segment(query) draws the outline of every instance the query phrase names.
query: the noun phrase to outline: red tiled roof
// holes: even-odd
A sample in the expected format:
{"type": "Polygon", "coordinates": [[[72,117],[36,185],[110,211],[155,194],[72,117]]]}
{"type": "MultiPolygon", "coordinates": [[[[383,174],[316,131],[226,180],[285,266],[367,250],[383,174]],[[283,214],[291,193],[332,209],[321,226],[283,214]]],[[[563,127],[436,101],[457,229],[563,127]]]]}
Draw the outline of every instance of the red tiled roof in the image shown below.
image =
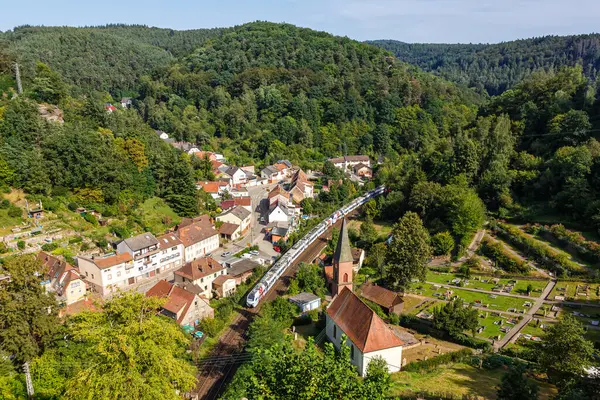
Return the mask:
{"type": "Polygon", "coordinates": [[[174,273],[183,277],[195,281],[208,275],[222,270],[224,269],[222,265],[212,257],[205,257],[198,259],[194,260],[186,264],[181,268],[174,273]]]}
{"type": "Polygon", "coordinates": [[[402,300],[398,293],[391,291],[380,286],[374,285],[370,282],[365,282],[361,287],[361,295],[368,300],[372,301],[377,304],[386,308],[390,308],[398,304],[402,303],[402,300]]]}
{"type": "Polygon", "coordinates": [[[282,163],[277,163],[273,165],[277,170],[281,172],[282,171],[289,168],[288,167],[288,166],[282,163]]]}
{"type": "Polygon", "coordinates": [[[212,282],[213,286],[222,286],[225,282],[229,280],[233,280],[234,278],[229,275],[222,275],[218,277],[212,282]]]}
{"type": "Polygon", "coordinates": [[[277,185],[274,189],[273,188],[269,194],[268,193],[268,198],[270,199],[278,195],[280,195],[287,199],[289,199],[289,193],[284,190],[283,189],[281,186],[277,185]]]}
{"type": "Polygon", "coordinates": [[[161,280],[154,285],[146,294],[147,297],[154,296],[163,298],[166,297],[168,298],[167,302],[163,305],[163,309],[169,311],[178,316],[176,321],[181,324],[190,307],[195,302],[195,294],[164,280],[161,280]]]}
{"type": "Polygon", "coordinates": [[[98,258],[88,259],[90,261],[95,264],[98,268],[103,269],[109,268],[120,264],[132,261],[133,259],[130,253],[121,253],[123,254],[118,254],[102,258],[98,258]]]}
{"type": "Polygon", "coordinates": [[[219,233],[222,234],[230,236],[234,234],[236,232],[240,225],[227,222],[224,222],[219,229],[219,233]]]}
{"type": "Polygon", "coordinates": [[[324,271],[326,278],[327,282],[332,282],[333,280],[333,266],[326,266],[324,267],[324,271]]]}
{"type": "Polygon", "coordinates": [[[363,302],[349,289],[346,286],[342,291],[333,301],[327,309],[327,314],[344,333],[359,349],[363,353],[368,353],[376,351],[401,346],[405,344],[385,323],[380,317],[363,302]]]}
{"type": "Polygon", "coordinates": [[[184,226],[177,230],[177,235],[186,248],[187,247],[213,236],[218,234],[210,220],[201,220],[190,225],[184,226]]]}
{"type": "Polygon", "coordinates": [[[83,299],[76,302],[70,304],[60,311],[60,316],[69,315],[73,315],[84,311],[95,312],[101,311],[99,307],[97,307],[98,304],[94,301],[90,299],[83,299]]]}
{"type": "Polygon", "coordinates": [[[194,153],[195,156],[201,159],[204,159],[207,155],[210,161],[215,160],[216,160],[216,157],[214,153],[209,151],[199,151],[194,153]]]}
{"type": "Polygon", "coordinates": [[[222,181],[201,181],[197,182],[198,187],[199,185],[205,192],[210,193],[218,193],[220,189],[221,188],[227,186],[227,183],[222,181]]]}

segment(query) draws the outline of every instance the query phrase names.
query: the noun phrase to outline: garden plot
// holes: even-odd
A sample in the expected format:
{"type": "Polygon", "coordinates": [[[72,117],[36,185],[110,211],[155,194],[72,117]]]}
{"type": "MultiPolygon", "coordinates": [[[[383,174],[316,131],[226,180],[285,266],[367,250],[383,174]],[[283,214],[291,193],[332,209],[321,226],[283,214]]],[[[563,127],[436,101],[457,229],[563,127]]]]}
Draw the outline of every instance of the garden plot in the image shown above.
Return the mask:
{"type": "Polygon", "coordinates": [[[552,300],[583,301],[600,302],[600,284],[596,283],[577,282],[565,281],[560,281],[559,280],[547,299],[552,300]]]}
{"type": "Polygon", "coordinates": [[[466,288],[490,291],[495,291],[514,294],[527,295],[527,287],[531,286],[531,297],[539,297],[548,282],[544,280],[512,279],[494,277],[490,276],[473,276],[467,280],[460,275],[448,273],[441,273],[433,271],[429,271],[425,281],[442,284],[453,285],[466,288]]]}

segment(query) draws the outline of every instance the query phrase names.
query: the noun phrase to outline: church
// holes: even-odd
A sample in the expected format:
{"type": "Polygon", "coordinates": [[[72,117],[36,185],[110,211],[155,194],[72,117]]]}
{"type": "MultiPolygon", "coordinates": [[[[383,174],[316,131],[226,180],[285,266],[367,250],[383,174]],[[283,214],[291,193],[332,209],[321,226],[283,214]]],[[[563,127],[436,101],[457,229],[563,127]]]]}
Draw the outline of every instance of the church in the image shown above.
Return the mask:
{"type": "Polygon", "coordinates": [[[368,365],[374,357],[381,357],[388,363],[388,372],[396,372],[400,370],[402,362],[402,351],[405,344],[385,322],[353,292],[352,276],[353,270],[353,260],[348,233],[346,220],[343,219],[340,234],[333,258],[333,273],[331,279],[331,288],[333,299],[326,312],[326,335],[336,348],[340,348],[342,336],[346,335],[346,344],[350,349],[351,363],[356,366],[360,375],[365,376],[368,365]]]}

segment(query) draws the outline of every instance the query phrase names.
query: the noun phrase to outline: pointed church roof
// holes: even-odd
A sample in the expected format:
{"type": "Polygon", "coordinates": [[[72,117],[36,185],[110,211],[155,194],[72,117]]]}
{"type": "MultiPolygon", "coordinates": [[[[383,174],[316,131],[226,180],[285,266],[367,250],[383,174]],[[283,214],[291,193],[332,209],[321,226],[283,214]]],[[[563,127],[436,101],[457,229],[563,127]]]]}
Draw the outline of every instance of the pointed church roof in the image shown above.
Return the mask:
{"type": "Polygon", "coordinates": [[[341,229],[337,245],[334,254],[333,258],[333,262],[339,264],[348,262],[353,263],[353,259],[348,232],[347,223],[346,218],[343,218],[342,223],[341,229]]]}

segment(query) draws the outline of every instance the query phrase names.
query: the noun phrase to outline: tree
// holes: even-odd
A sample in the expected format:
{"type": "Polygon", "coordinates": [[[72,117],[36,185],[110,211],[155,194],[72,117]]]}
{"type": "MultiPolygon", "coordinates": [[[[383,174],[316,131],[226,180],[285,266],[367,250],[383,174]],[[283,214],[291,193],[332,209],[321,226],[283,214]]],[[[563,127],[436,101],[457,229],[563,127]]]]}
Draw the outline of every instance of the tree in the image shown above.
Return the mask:
{"type": "Polygon", "coordinates": [[[500,386],[497,392],[497,400],[537,400],[539,388],[536,383],[529,380],[524,373],[525,373],[525,368],[522,364],[518,364],[511,367],[508,372],[503,375],[500,386]]]}
{"type": "Polygon", "coordinates": [[[454,240],[450,233],[446,231],[440,232],[434,235],[431,239],[431,243],[433,250],[433,254],[437,256],[448,255],[451,253],[454,248],[454,240]]]}
{"type": "Polygon", "coordinates": [[[370,248],[367,254],[367,264],[372,267],[376,269],[378,273],[380,278],[384,278],[385,270],[385,266],[387,250],[387,244],[383,243],[377,243],[370,248]]]}
{"type": "Polygon", "coordinates": [[[319,295],[323,293],[325,289],[325,280],[322,274],[322,268],[315,264],[310,264],[302,263],[299,268],[296,274],[296,280],[298,281],[298,285],[301,291],[311,292],[315,294],[319,295]]]}
{"type": "Polygon", "coordinates": [[[379,394],[378,399],[384,399],[392,384],[392,380],[388,370],[388,365],[385,359],[380,356],[375,356],[370,361],[368,365],[364,383],[370,387],[370,391],[373,393],[379,394]]]}
{"type": "Polygon", "coordinates": [[[592,359],[594,348],[592,343],[584,338],[585,331],[581,323],[568,313],[545,332],[543,338],[544,346],[539,347],[539,354],[540,364],[549,371],[554,371],[560,374],[567,374],[580,375],[584,373],[583,369],[588,366],[592,359]]]}
{"type": "Polygon", "coordinates": [[[434,327],[447,333],[453,337],[458,337],[466,331],[471,331],[473,335],[474,335],[478,325],[478,311],[471,306],[465,307],[462,299],[458,298],[434,309],[434,318],[433,316],[434,327]]]}
{"type": "Polygon", "coordinates": [[[365,242],[367,249],[377,240],[378,235],[374,225],[371,220],[368,219],[362,223],[360,227],[360,237],[361,241],[365,242]]]}
{"type": "Polygon", "coordinates": [[[40,264],[33,256],[27,255],[5,260],[4,269],[11,279],[3,285],[3,290],[0,291],[0,350],[14,356],[14,363],[19,364],[32,360],[36,355],[40,354],[51,341],[58,328],[57,312],[58,308],[54,295],[50,293],[46,293],[41,283],[44,278],[44,271],[40,264]]]}
{"type": "Polygon", "coordinates": [[[187,361],[185,354],[189,339],[175,322],[157,315],[163,300],[138,294],[129,293],[114,298],[103,306],[103,312],[86,312],[76,315],[69,325],[73,340],[83,343],[91,349],[83,368],[67,383],[65,399],[98,398],[134,398],[179,399],[178,391],[183,392],[191,390],[195,383],[194,367],[187,361]]]}
{"type": "Polygon", "coordinates": [[[470,266],[466,263],[460,266],[459,271],[464,278],[466,279],[470,279],[471,275],[471,270],[470,266]]]}
{"type": "Polygon", "coordinates": [[[406,288],[413,278],[417,278],[424,281],[426,273],[426,263],[431,254],[431,249],[429,243],[430,239],[427,230],[424,228],[421,220],[417,214],[413,212],[407,212],[394,226],[392,230],[392,240],[386,252],[387,278],[394,287],[406,288]]]}
{"type": "Polygon", "coordinates": [[[375,218],[376,218],[378,214],[377,203],[374,199],[370,199],[363,207],[363,209],[366,219],[371,221],[375,218]]]}

